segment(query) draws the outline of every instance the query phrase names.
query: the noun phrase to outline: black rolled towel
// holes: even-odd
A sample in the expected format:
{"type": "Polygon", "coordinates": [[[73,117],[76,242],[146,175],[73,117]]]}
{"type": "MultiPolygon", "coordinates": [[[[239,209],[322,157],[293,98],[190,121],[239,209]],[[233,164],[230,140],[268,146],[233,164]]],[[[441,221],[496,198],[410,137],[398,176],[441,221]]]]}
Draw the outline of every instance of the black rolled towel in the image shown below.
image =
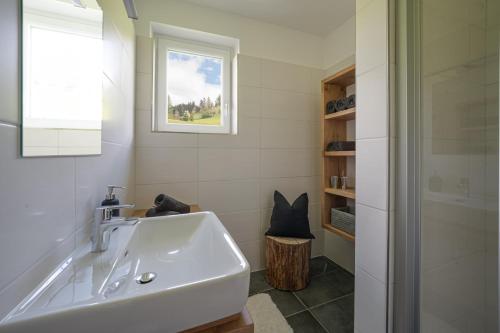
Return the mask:
{"type": "Polygon", "coordinates": [[[183,214],[191,212],[190,211],[190,206],[175,199],[169,196],[164,194],[160,194],[155,198],[154,202],[157,211],[171,211],[178,212],[183,214]]]}
{"type": "Polygon", "coordinates": [[[346,109],[347,108],[346,103],[346,99],[341,98],[341,99],[336,100],[336,111],[342,111],[346,109]]]}
{"type": "Polygon", "coordinates": [[[354,94],[347,97],[346,101],[347,107],[348,109],[353,108],[354,108],[356,103],[355,102],[355,96],[354,94]]]}
{"type": "Polygon", "coordinates": [[[355,150],[355,141],[332,141],[327,145],[326,150],[327,151],[350,151],[355,150]]]}
{"type": "Polygon", "coordinates": [[[330,114],[336,112],[336,105],[335,101],[331,101],[326,104],[326,114],[330,114]]]}
{"type": "Polygon", "coordinates": [[[145,215],[147,217],[156,217],[161,216],[176,215],[180,214],[179,212],[169,211],[158,211],[157,208],[153,207],[153,208],[148,209],[145,215]]]}

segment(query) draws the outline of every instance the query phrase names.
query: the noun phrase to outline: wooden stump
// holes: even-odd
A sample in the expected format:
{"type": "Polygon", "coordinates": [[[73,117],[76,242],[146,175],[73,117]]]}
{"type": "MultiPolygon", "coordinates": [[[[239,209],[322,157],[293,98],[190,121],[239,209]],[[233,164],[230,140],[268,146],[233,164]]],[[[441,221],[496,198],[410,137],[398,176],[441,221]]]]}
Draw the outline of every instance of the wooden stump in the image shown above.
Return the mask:
{"type": "Polygon", "coordinates": [[[290,238],[282,237],[266,236],[266,257],[267,277],[268,283],[276,289],[294,291],[304,289],[308,285],[310,280],[309,275],[309,264],[311,252],[311,239],[306,239],[290,238]]]}

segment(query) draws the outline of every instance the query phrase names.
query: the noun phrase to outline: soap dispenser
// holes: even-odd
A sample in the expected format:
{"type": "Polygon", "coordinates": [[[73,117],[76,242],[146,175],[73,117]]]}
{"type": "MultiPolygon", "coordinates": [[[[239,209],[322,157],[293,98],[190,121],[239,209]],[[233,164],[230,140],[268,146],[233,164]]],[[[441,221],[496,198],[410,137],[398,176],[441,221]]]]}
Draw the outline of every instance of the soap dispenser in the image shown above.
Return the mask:
{"type": "MultiPolygon", "coordinates": [[[[107,188],[107,193],[105,198],[106,199],[101,202],[102,206],[106,206],[117,205],[121,202],[116,198],[115,189],[127,189],[124,187],[112,185],[108,185],[107,188]]],[[[114,209],[111,216],[115,217],[120,216],[120,210],[118,209],[114,209]]]]}

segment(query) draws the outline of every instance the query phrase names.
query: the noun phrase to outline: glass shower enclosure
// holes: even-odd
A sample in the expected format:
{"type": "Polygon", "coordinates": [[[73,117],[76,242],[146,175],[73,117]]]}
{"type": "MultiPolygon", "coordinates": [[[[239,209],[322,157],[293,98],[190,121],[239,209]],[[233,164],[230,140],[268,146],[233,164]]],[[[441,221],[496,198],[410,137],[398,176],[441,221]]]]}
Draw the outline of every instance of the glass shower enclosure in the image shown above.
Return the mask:
{"type": "Polygon", "coordinates": [[[397,2],[397,86],[396,91],[398,119],[398,149],[396,205],[395,233],[395,276],[394,327],[396,332],[499,332],[499,257],[499,218],[498,214],[499,198],[499,86],[500,0],[408,0],[397,2]]]}

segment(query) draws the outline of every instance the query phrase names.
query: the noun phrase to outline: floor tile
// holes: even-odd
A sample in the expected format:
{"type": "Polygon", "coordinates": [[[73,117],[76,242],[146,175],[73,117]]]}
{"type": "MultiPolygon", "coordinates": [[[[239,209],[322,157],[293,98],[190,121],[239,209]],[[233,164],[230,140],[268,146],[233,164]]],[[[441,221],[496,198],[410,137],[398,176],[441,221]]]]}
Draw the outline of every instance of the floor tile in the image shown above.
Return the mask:
{"type": "Polygon", "coordinates": [[[354,295],[353,294],[310,310],[319,321],[329,332],[342,333],[352,333],[354,329],[354,295]]]}
{"type": "Polygon", "coordinates": [[[310,264],[310,273],[311,277],[317,276],[323,274],[331,272],[337,268],[338,266],[327,258],[323,256],[322,256],[311,259],[310,264]]]}
{"type": "Polygon", "coordinates": [[[305,311],[287,318],[287,321],[294,331],[294,333],[324,333],[326,332],[316,320],[308,311],[305,311]]]}
{"type": "Polygon", "coordinates": [[[273,289],[266,281],[266,270],[256,272],[252,272],[250,276],[250,281],[249,294],[250,296],[267,290],[273,289]]]}
{"type": "Polygon", "coordinates": [[[268,294],[269,294],[273,301],[276,305],[280,311],[285,317],[296,313],[301,311],[306,309],[305,308],[296,297],[293,293],[274,289],[266,292],[268,294]]]}
{"type": "Polygon", "coordinates": [[[349,273],[341,269],[337,269],[330,273],[312,278],[309,286],[303,290],[295,292],[295,295],[308,307],[318,305],[353,292],[354,288],[354,277],[349,273]]]}

